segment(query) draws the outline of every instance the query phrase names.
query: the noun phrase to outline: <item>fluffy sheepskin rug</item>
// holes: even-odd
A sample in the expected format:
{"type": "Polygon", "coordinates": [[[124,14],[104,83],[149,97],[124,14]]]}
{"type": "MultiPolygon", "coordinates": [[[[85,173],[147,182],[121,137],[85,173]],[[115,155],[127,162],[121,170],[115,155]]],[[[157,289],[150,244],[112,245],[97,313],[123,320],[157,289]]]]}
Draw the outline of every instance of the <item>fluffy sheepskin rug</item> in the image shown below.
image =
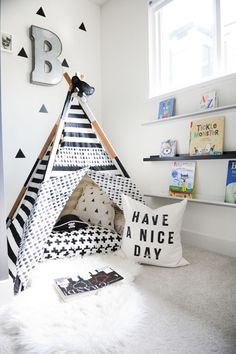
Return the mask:
{"type": "Polygon", "coordinates": [[[139,271],[140,266],[131,262],[123,257],[121,251],[106,255],[93,255],[82,258],[77,257],[69,259],[54,260],[39,264],[32,275],[29,288],[14,298],[13,303],[0,309],[0,354],[97,354],[120,353],[125,346],[125,342],[130,339],[142,321],[145,311],[141,295],[137,290],[133,281],[139,271]],[[62,302],[53,287],[53,279],[65,276],[72,276],[78,274],[82,271],[90,271],[105,266],[109,266],[125,277],[122,281],[95,292],[91,292],[66,303],[62,302]]]}

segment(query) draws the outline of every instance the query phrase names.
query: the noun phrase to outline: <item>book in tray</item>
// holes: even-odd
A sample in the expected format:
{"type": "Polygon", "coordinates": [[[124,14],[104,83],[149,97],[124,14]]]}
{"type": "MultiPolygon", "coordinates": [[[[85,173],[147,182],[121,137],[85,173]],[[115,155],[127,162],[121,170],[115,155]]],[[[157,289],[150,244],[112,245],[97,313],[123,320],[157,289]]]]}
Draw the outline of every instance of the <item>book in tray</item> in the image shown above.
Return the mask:
{"type": "Polygon", "coordinates": [[[236,204],[236,160],[229,160],[228,163],[227,178],[226,183],[225,198],[225,202],[236,204]]]}
{"type": "Polygon", "coordinates": [[[63,300],[66,301],[76,298],[86,293],[95,291],[99,289],[115,283],[122,280],[124,278],[110,267],[104,267],[97,270],[88,273],[82,276],[78,275],[75,277],[64,277],[55,279],[55,285],[56,289],[63,300]]]}
{"type": "Polygon", "coordinates": [[[223,152],[224,128],[224,117],[214,117],[212,118],[200,119],[192,121],[190,124],[190,139],[189,152],[190,156],[199,156],[206,155],[204,156],[215,155],[221,155],[223,152]]]}
{"type": "Polygon", "coordinates": [[[170,98],[169,98],[160,102],[159,105],[158,115],[158,119],[164,119],[173,116],[174,112],[175,99],[176,98],[172,97],[170,98]]]}
{"type": "Polygon", "coordinates": [[[200,102],[200,109],[203,110],[215,108],[217,105],[217,98],[216,91],[211,91],[201,95],[200,102]]]}
{"type": "Polygon", "coordinates": [[[193,198],[194,186],[195,166],[195,162],[194,162],[177,161],[173,163],[173,167],[171,171],[171,179],[169,187],[169,195],[172,196],[186,198],[193,198]]]}

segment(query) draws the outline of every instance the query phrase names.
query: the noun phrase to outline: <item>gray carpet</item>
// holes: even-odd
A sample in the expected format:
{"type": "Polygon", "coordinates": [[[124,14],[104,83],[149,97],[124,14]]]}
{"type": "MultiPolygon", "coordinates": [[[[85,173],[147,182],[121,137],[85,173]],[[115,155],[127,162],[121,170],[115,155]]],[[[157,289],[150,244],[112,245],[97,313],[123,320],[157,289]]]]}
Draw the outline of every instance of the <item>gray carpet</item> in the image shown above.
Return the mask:
{"type": "Polygon", "coordinates": [[[184,256],[191,264],[187,266],[173,269],[145,266],[136,281],[137,286],[143,293],[147,308],[146,325],[141,328],[130,346],[128,353],[143,354],[208,354],[212,353],[223,354],[236,354],[236,259],[219,255],[187,246],[184,249],[184,256]]]}

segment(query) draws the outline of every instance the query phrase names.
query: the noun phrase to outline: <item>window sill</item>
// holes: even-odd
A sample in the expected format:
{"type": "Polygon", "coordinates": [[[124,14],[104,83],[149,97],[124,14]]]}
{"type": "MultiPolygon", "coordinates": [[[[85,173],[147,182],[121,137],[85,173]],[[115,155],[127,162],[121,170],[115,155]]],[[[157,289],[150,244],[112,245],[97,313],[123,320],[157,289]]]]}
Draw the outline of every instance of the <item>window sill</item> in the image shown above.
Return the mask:
{"type": "Polygon", "coordinates": [[[227,75],[215,77],[215,78],[204,81],[199,82],[185,87],[179,88],[174,89],[169,91],[163,91],[159,93],[149,95],[149,99],[153,99],[153,98],[162,100],[168,97],[173,96],[187,92],[189,92],[193,91],[197,89],[206,89],[207,91],[207,87],[224,82],[225,81],[235,80],[236,78],[236,73],[232,73],[227,75]]]}

